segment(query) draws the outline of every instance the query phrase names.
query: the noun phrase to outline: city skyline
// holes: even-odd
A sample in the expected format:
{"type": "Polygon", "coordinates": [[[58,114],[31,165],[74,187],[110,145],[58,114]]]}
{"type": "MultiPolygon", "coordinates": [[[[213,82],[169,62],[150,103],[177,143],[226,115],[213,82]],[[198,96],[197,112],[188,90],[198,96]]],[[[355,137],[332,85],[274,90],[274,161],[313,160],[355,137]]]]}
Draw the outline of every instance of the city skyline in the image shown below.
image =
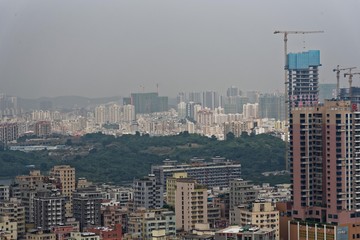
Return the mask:
{"type": "MultiPolygon", "coordinates": [[[[56,96],[73,95],[97,97],[125,95],[130,92],[156,92],[158,83],[160,95],[175,96],[179,89],[186,91],[213,90],[218,91],[232,85],[244,90],[277,91],[284,92],[283,75],[283,37],[272,34],[276,30],[325,30],[323,34],[289,36],[289,52],[300,52],[315,49],[321,50],[322,67],[320,73],[319,83],[335,83],[335,75],[332,71],[338,64],[345,67],[360,66],[358,57],[360,50],[356,43],[360,36],[355,24],[359,17],[356,13],[360,3],[354,0],[346,4],[336,1],[326,1],[292,3],[285,1],[266,2],[258,1],[247,3],[229,0],[225,1],[174,1],[170,3],[165,1],[140,2],[126,1],[101,3],[97,1],[55,3],[40,0],[29,3],[25,1],[1,1],[0,8],[0,76],[2,91],[11,95],[32,98],[46,96],[56,96]]],[[[347,81],[342,78],[341,85],[346,87],[347,81]]],[[[354,78],[354,85],[358,85],[359,78],[354,78]]]]}

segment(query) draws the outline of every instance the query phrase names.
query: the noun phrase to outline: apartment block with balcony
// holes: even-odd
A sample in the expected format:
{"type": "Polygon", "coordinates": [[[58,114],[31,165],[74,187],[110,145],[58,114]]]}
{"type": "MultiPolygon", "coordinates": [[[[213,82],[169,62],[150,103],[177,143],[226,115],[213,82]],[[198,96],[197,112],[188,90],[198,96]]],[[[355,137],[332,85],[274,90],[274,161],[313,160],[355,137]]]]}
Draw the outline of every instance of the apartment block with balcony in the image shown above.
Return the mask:
{"type": "Polygon", "coordinates": [[[163,207],[163,185],[160,184],[156,182],[156,177],[152,174],[147,175],[149,176],[142,177],[144,178],[134,180],[134,207],[137,208],[155,209],[159,209],[163,207]]]}
{"type": "Polygon", "coordinates": [[[10,216],[1,216],[0,214],[0,239],[13,240],[17,240],[17,222],[11,221],[9,217],[10,216]]]}
{"type": "Polygon", "coordinates": [[[279,240],[279,212],[276,208],[274,203],[268,202],[262,202],[255,202],[250,206],[239,206],[234,209],[235,217],[231,223],[232,224],[237,224],[241,226],[249,225],[255,226],[261,228],[266,228],[275,230],[275,240],[279,240]]]}
{"type": "Polygon", "coordinates": [[[79,189],[73,193],[73,215],[76,220],[79,221],[80,226],[80,230],[82,230],[86,227],[99,226],[101,225],[101,210],[102,194],[97,191],[95,187],[91,187],[87,188],[79,189]]]}
{"type": "Polygon", "coordinates": [[[68,165],[57,165],[52,168],[50,172],[50,177],[55,179],[55,181],[59,184],[61,193],[63,196],[67,197],[66,206],[66,217],[71,217],[72,215],[72,193],[75,191],[76,187],[75,168],[72,167],[68,165]]]}
{"type": "Polygon", "coordinates": [[[48,192],[42,192],[44,193],[39,193],[37,197],[35,197],[33,202],[34,204],[34,218],[35,226],[44,229],[49,229],[54,226],[63,225],[65,222],[65,197],[61,196],[56,196],[52,195],[48,192]]]}
{"type": "Polygon", "coordinates": [[[180,173],[174,173],[172,177],[167,178],[166,185],[166,201],[167,205],[172,206],[173,206],[174,208],[176,199],[175,197],[176,187],[176,183],[177,179],[182,178],[187,178],[187,173],[182,173],[178,172],[180,173]]]}
{"type": "Polygon", "coordinates": [[[187,232],[194,229],[196,223],[207,223],[208,221],[207,196],[208,198],[207,188],[201,185],[196,183],[195,179],[182,178],[184,179],[179,178],[176,183],[176,190],[175,194],[176,200],[175,204],[176,224],[176,229],[180,231],[185,231],[187,232]]]}
{"type": "Polygon", "coordinates": [[[156,177],[156,181],[165,186],[166,186],[167,178],[172,177],[174,173],[184,172],[187,173],[188,177],[196,180],[200,184],[204,185],[209,188],[218,187],[229,187],[230,180],[242,177],[241,176],[241,164],[231,161],[221,157],[214,157],[211,162],[205,162],[204,159],[196,158],[190,159],[191,164],[177,164],[177,161],[166,159],[163,165],[156,166],[152,166],[151,171],[156,177]]]}
{"type": "MultiPolygon", "coordinates": [[[[307,221],[304,226],[314,223],[318,226],[325,224],[334,230],[334,234],[338,234],[335,229],[343,229],[349,235],[360,236],[360,192],[360,119],[359,104],[348,101],[338,100],[325,100],[324,105],[309,107],[296,107],[291,111],[290,122],[289,163],[291,175],[293,210],[294,225],[307,221]]],[[[302,232],[301,227],[297,227],[298,231],[302,232]]]]}
{"type": "Polygon", "coordinates": [[[19,200],[15,199],[10,199],[9,201],[1,202],[0,203],[0,216],[4,216],[8,217],[10,222],[16,222],[17,224],[17,236],[21,238],[25,237],[25,210],[24,206],[22,206],[19,200]]]}

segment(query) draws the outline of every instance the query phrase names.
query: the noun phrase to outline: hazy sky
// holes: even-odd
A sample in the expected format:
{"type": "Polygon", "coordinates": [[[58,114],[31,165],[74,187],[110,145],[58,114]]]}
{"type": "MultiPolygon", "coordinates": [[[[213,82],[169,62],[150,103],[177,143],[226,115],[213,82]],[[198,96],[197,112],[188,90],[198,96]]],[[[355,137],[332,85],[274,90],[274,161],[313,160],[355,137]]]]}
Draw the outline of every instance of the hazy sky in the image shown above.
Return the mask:
{"type": "MultiPolygon", "coordinates": [[[[356,66],[360,69],[360,0],[337,1],[331,0],[185,0],[71,0],[56,1],[52,0],[0,0],[0,92],[25,97],[72,95],[95,97],[120,95],[128,96],[130,92],[142,92],[142,85],[146,91],[155,91],[158,82],[160,94],[174,96],[180,91],[216,90],[223,93],[231,85],[238,86],[241,90],[283,91],[283,35],[273,35],[274,30],[325,30],[324,34],[289,35],[289,51],[296,52],[313,49],[320,49],[322,66],[320,72],[321,82],[335,83],[335,76],[332,70],[337,64],[344,66],[356,66]]],[[[354,85],[360,85],[360,77],[354,77],[354,85]]],[[[342,79],[343,86],[348,82],[342,79]]]]}

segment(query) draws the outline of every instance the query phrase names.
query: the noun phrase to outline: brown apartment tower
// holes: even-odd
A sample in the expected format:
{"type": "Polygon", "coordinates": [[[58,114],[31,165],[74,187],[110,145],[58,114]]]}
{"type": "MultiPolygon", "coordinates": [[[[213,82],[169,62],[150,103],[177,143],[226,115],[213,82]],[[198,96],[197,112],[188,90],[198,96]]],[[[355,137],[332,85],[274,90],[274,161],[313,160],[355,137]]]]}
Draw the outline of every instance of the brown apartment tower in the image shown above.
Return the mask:
{"type": "MultiPolygon", "coordinates": [[[[305,235],[309,236],[309,229],[321,229],[321,234],[328,232],[328,238],[331,234],[336,238],[346,237],[350,239],[360,235],[360,112],[357,112],[357,106],[349,101],[335,100],[326,100],[324,105],[304,107],[294,107],[290,115],[289,122],[290,140],[289,144],[290,168],[292,185],[293,219],[306,221],[309,225],[303,229],[305,235]],[[322,231],[324,223],[329,230],[322,231]]],[[[289,229],[301,239],[301,227],[296,223],[297,227],[289,229]]],[[[290,239],[297,239],[295,235],[289,234],[290,239]]]]}

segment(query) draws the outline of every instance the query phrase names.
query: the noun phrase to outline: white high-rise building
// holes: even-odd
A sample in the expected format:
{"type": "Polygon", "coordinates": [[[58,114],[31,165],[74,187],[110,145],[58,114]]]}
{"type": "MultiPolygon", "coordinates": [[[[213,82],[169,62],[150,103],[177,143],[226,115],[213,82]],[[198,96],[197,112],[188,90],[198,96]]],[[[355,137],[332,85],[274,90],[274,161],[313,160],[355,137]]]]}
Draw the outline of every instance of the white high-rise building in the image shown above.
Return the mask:
{"type": "Polygon", "coordinates": [[[100,105],[95,108],[95,122],[98,124],[103,124],[107,122],[107,114],[106,107],[104,105],[100,105]]]}
{"type": "Polygon", "coordinates": [[[119,105],[115,104],[108,106],[108,121],[111,123],[119,123],[120,121],[121,111],[121,107],[119,105]]]}
{"type": "Polygon", "coordinates": [[[136,106],[128,104],[130,105],[124,105],[123,107],[124,117],[124,121],[129,122],[135,121],[136,119],[135,111],[135,107],[136,106]]]}
{"type": "Polygon", "coordinates": [[[259,112],[259,111],[258,103],[257,103],[252,104],[248,103],[243,105],[243,114],[245,119],[256,118],[258,118],[259,112]]]}
{"type": "Polygon", "coordinates": [[[186,115],[186,104],[185,102],[181,102],[177,105],[178,113],[178,117],[181,119],[185,119],[186,115]]]}

